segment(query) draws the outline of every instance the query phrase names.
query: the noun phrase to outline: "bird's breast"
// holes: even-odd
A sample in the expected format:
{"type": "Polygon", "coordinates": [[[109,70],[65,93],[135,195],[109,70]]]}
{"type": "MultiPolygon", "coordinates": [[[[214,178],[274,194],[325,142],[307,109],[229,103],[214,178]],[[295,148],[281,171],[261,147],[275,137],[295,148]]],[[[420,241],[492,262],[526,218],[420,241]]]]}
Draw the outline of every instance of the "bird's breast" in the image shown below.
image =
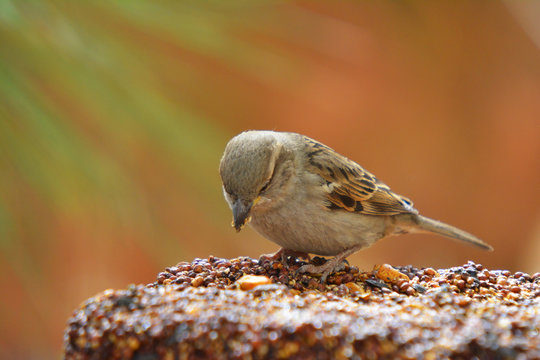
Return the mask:
{"type": "Polygon", "coordinates": [[[251,226],[263,236],[284,248],[321,255],[329,256],[336,255],[349,248],[362,244],[367,247],[377,240],[383,237],[386,222],[382,217],[350,213],[342,210],[330,210],[325,207],[322,201],[313,201],[309,199],[297,199],[293,198],[277,207],[261,212],[253,212],[251,226]]]}

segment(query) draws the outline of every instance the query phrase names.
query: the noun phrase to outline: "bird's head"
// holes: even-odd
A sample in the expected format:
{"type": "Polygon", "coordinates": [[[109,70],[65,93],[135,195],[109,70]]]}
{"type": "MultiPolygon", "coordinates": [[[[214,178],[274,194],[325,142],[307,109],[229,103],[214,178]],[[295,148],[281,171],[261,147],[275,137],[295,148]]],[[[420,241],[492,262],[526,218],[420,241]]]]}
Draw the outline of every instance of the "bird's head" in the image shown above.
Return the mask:
{"type": "Polygon", "coordinates": [[[232,138],[227,145],[220,163],[220,175],[222,180],[224,195],[233,213],[233,226],[238,232],[249,221],[252,210],[260,201],[262,197],[269,198],[276,189],[277,184],[273,181],[276,169],[280,161],[283,147],[276,132],[268,131],[246,131],[232,138]]]}

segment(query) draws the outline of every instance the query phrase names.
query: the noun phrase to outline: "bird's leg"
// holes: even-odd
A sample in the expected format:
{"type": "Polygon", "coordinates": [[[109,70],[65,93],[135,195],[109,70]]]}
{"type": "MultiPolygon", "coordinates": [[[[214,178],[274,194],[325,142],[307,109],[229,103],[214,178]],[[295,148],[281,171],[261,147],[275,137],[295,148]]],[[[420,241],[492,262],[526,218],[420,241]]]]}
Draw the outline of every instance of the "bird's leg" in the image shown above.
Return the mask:
{"type": "Polygon", "coordinates": [[[318,265],[309,264],[301,266],[296,272],[299,273],[322,274],[321,279],[322,283],[326,282],[328,275],[334,272],[340,266],[342,261],[348,256],[354,253],[364,247],[363,245],[359,245],[346,250],[332,258],[328,260],[322,265],[318,265]]]}
{"type": "Polygon", "coordinates": [[[283,264],[287,265],[287,259],[290,255],[291,256],[298,258],[303,258],[308,260],[309,262],[310,258],[310,257],[308,253],[293,250],[284,248],[280,248],[275,254],[261,255],[264,256],[269,259],[273,261],[280,260],[283,264]]]}

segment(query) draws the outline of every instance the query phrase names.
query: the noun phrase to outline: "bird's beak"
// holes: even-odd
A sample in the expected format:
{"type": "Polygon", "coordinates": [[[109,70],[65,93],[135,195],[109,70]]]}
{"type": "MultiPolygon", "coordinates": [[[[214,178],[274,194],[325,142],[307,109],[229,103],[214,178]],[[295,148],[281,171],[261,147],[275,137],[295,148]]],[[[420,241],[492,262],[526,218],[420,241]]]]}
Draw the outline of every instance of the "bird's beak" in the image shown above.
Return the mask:
{"type": "Polygon", "coordinates": [[[233,215],[233,221],[232,225],[238,233],[248,221],[250,212],[253,205],[253,202],[246,201],[239,199],[234,202],[232,207],[233,215]]]}

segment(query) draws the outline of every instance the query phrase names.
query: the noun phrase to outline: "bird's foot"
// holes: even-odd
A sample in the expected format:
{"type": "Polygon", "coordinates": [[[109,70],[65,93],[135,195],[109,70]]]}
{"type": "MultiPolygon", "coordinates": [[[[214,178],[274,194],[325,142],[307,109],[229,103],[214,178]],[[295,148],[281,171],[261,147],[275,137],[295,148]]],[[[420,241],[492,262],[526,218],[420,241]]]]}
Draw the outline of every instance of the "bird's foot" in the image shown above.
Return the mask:
{"type": "Polygon", "coordinates": [[[337,256],[328,260],[323,264],[321,265],[308,264],[302,266],[296,270],[296,274],[304,273],[315,274],[321,274],[321,283],[326,282],[328,276],[332,273],[337,272],[343,270],[348,263],[346,260],[339,256],[337,256]]]}
{"type": "Polygon", "coordinates": [[[326,282],[328,275],[336,271],[342,270],[345,258],[355,252],[361,249],[364,245],[357,245],[342,252],[335,256],[335,257],[328,260],[322,265],[317,265],[309,264],[301,266],[296,272],[296,274],[302,273],[321,274],[321,281],[322,283],[326,282]]]}
{"type": "Polygon", "coordinates": [[[311,259],[308,253],[293,250],[284,248],[282,248],[273,254],[261,255],[261,259],[263,257],[272,261],[276,261],[278,260],[285,265],[287,264],[288,257],[302,258],[307,260],[308,262],[311,259]]]}

